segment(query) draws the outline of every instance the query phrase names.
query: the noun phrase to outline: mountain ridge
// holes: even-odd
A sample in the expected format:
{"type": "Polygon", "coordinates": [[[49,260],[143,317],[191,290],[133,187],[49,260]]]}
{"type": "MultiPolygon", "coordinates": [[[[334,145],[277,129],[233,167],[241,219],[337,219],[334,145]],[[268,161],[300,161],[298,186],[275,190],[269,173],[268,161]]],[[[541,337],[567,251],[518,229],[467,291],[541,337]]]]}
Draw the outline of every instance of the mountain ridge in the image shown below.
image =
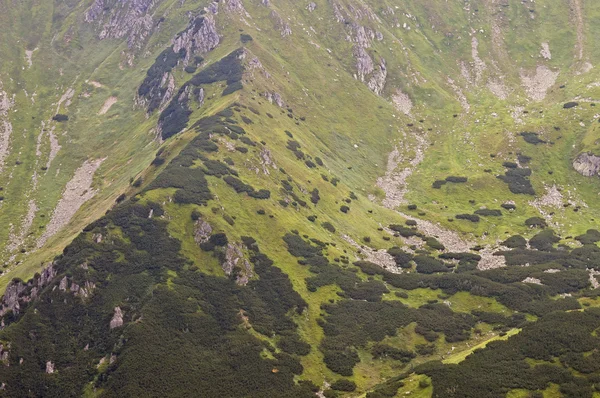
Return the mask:
{"type": "Polygon", "coordinates": [[[0,377],[6,396],[101,396],[126,395],[219,396],[393,396],[407,392],[444,397],[453,382],[459,397],[483,394],[452,366],[477,375],[477,360],[498,355],[498,344],[512,349],[514,366],[555,357],[554,374],[526,373],[538,384],[491,382],[489,397],[505,390],[551,390],[558,384],[563,394],[592,397],[594,371],[577,376],[566,369],[571,362],[583,370],[583,355],[597,344],[589,339],[569,351],[556,340],[553,353],[527,351],[521,338],[495,342],[504,333],[538,336],[542,324],[551,329],[571,318],[593,331],[597,325],[596,304],[597,233],[594,229],[597,206],[595,93],[597,55],[590,40],[599,8],[587,2],[449,2],[323,1],[301,3],[285,1],[104,1],[54,3],[30,0],[10,10],[0,21],[16,29],[0,34],[1,47],[11,61],[0,66],[0,114],[3,124],[0,219],[9,226],[2,234],[2,339],[0,377]],[[489,341],[488,348],[453,366],[430,363],[489,341]]]}

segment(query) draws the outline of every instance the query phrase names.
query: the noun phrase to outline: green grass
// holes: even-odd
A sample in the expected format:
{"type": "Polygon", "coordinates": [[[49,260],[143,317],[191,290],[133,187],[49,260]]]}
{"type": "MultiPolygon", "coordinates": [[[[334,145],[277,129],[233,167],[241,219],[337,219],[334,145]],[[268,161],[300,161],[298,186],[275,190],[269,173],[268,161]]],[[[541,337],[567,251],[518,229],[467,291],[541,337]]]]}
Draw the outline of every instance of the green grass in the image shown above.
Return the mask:
{"type": "MultiPolygon", "coordinates": [[[[254,236],[262,250],[288,275],[294,288],[309,305],[307,313],[295,317],[302,338],[314,348],[302,361],[304,372],[300,377],[319,383],[339,378],[325,367],[319,347],[324,332],[317,322],[322,304],[339,300],[337,287],[328,286],[309,293],[304,280],[312,274],[287,252],[281,237],[292,230],[335,245],[327,247],[327,257],[361,258],[342,237],[344,233],[358,242],[368,235],[372,249],[383,249],[403,244],[402,240],[388,236],[377,228],[405,220],[379,204],[384,194],[375,181],[386,172],[387,156],[397,143],[405,156],[398,168],[409,167],[418,133],[429,140],[424,159],[408,179],[407,201],[417,204],[424,217],[479,243],[494,243],[514,234],[532,235],[523,220],[540,214],[529,202],[536,198],[512,193],[496,176],[503,173],[502,161],[514,161],[518,152],[531,156],[532,184],[540,197],[546,185],[557,185],[587,206],[576,213],[570,208],[552,209],[561,236],[580,234],[597,223],[592,220],[600,210],[597,198],[600,181],[579,176],[571,167],[572,160],[580,151],[600,151],[595,109],[587,105],[564,111],[561,104],[577,96],[597,98],[600,88],[586,88],[599,74],[594,70],[586,75],[575,75],[573,53],[575,37],[565,2],[537,1],[533,20],[527,7],[514,0],[502,19],[492,7],[480,3],[476,12],[457,2],[406,1],[403,5],[410,31],[379,10],[396,4],[390,1],[369,1],[381,21],[363,19],[359,22],[383,34],[384,41],[374,40],[368,51],[376,63],[383,56],[388,68],[387,84],[382,96],[377,96],[353,77],[355,62],[349,28],[335,22],[329,3],[322,0],[312,14],[295,2],[281,1],[271,6],[287,17],[294,33],[283,39],[271,21],[270,9],[256,4],[245,4],[252,17],[249,26],[223,12],[217,17],[223,40],[218,48],[204,57],[208,65],[238,47],[240,31],[253,35],[245,62],[257,56],[265,70],[253,69],[244,78],[245,90],[221,98],[222,86],[206,87],[206,103],[191,115],[189,125],[236,102],[255,108],[260,115],[243,108],[241,113],[254,121],[249,126],[240,121],[252,141],[264,141],[277,167],[263,174],[259,146],[250,148],[248,154],[228,151],[221,143],[216,159],[232,158],[244,183],[271,190],[272,200],[263,201],[237,194],[219,178],[207,178],[215,198],[207,207],[181,206],[168,201],[174,190],[154,190],[143,195],[143,199],[164,204],[169,233],[182,242],[181,253],[205,273],[224,275],[215,257],[200,250],[193,238],[192,209],[200,210],[216,230],[224,231],[236,243],[244,235],[254,236]],[[554,86],[543,103],[527,103],[519,76],[520,68],[532,71],[541,62],[560,71],[559,84],[569,81],[564,91],[554,86]],[[474,29],[479,42],[479,56],[487,65],[479,85],[470,85],[462,75],[457,61],[471,62],[471,35],[474,29]],[[478,223],[448,219],[485,207],[497,209],[503,201],[514,200],[518,209],[499,218],[485,217],[478,223]],[[279,204],[281,180],[293,177],[296,193],[309,203],[306,208],[284,208],[279,204]],[[323,158],[324,167],[310,169],[286,148],[289,130],[306,155],[323,158]],[[507,100],[499,100],[484,88],[485,79],[500,74],[513,91],[507,100]],[[413,120],[400,114],[389,101],[398,88],[409,94],[414,104],[413,120]],[[278,92],[300,121],[288,117],[285,110],[267,102],[262,93],[278,92]],[[532,146],[517,135],[521,131],[537,131],[554,144],[532,146]],[[446,77],[451,76],[470,102],[470,113],[464,113],[446,77]],[[452,175],[467,176],[466,184],[447,184],[438,190],[431,188],[432,181],[452,175]],[[499,50],[491,38],[492,19],[497,18],[504,36],[499,50]],[[553,60],[543,61],[538,55],[542,41],[550,44],[553,60]],[[512,106],[524,106],[523,124],[516,123],[509,113],[512,106]],[[351,191],[357,194],[347,215],[338,210],[351,191]],[[322,200],[314,207],[305,193],[317,187],[322,200]],[[320,226],[327,220],[338,229],[332,234],[320,226]],[[322,175],[341,179],[337,187],[322,179],[322,175]],[[224,215],[236,218],[233,227],[224,220],[224,215]],[[315,224],[306,218],[316,214],[315,224]]],[[[56,255],[77,235],[83,226],[103,215],[122,191],[131,197],[142,189],[163,169],[148,166],[161,145],[169,161],[196,135],[190,130],[160,144],[156,139],[156,114],[147,118],[143,110],[134,106],[134,94],[150,65],[175,34],[188,24],[187,12],[196,12],[204,3],[163,1],[155,15],[169,14],[130,67],[123,64],[124,40],[97,40],[92,26],[81,23],[82,4],[71,9],[33,0],[28,0],[0,15],[0,24],[14,28],[0,33],[0,51],[10,60],[0,68],[4,90],[15,95],[19,115],[11,118],[15,131],[6,168],[0,179],[6,198],[0,208],[0,224],[18,232],[31,197],[39,208],[23,247],[26,252],[0,253],[8,271],[0,279],[0,290],[15,276],[26,280],[56,255]],[[73,172],[87,159],[108,157],[93,179],[97,195],[80,209],[68,226],[52,238],[41,250],[32,250],[73,172]],[[39,160],[34,150],[42,121],[53,117],[56,102],[69,86],[76,92],[69,109],[61,108],[71,119],[55,129],[62,148],[46,173],[39,171],[48,158],[49,142],[43,139],[39,160]],[[32,69],[25,68],[24,49],[37,48],[32,69]],[[106,115],[97,113],[108,96],[119,98],[106,115]],[[128,185],[131,178],[142,177],[144,184],[138,190],[128,185]],[[38,187],[34,192],[30,180],[35,170],[40,174],[38,187]],[[34,104],[24,92],[38,94],[34,104]]],[[[408,299],[399,298],[392,287],[384,300],[399,300],[414,309],[432,300],[447,301],[454,311],[469,312],[476,310],[511,313],[496,300],[460,292],[444,299],[441,290],[417,289],[408,292],[408,299]]],[[[360,349],[361,360],[352,379],[363,392],[400,372],[404,365],[372,358],[367,349],[360,349]]],[[[488,338],[488,325],[481,325],[486,339],[459,343],[444,361],[455,364],[499,336],[488,338]]],[[[585,3],[586,57],[593,61],[599,56],[591,41],[599,27],[589,21],[600,14],[599,6],[585,3]]],[[[384,341],[396,346],[411,348],[424,342],[411,325],[384,341]]],[[[432,388],[418,389],[419,376],[413,376],[400,392],[429,397],[432,388]]],[[[453,349],[441,337],[437,343],[436,359],[453,349]]],[[[5,249],[11,229],[0,230],[0,250],[5,249]]],[[[178,85],[190,77],[179,68],[175,73],[178,85]]],[[[596,306],[596,300],[579,299],[596,306]]],[[[344,7],[354,2],[339,1],[344,7]]]]}
{"type": "Polygon", "coordinates": [[[468,349],[451,355],[444,359],[442,362],[446,364],[455,364],[459,363],[465,359],[473,352],[478,349],[484,348],[489,342],[499,340],[506,340],[512,336],[520,332],[520,329],[511,329],[503,336],[498,335],[484,341],[468,349]]]}

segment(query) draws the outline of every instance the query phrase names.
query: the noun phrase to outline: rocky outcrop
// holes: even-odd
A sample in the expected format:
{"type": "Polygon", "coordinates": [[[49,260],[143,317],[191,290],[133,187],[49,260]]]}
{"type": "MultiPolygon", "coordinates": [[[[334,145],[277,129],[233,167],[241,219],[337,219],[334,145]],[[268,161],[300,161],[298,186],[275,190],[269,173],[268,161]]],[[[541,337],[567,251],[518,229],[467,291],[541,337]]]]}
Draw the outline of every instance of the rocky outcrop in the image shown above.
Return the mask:
{"type": "Polygon", "coordinates": [[[373,39],[382,40],[384,36],[378,32],[377,33],[371,29],[354,23],[352,26],[352,33],[347,39],[355,43],[353,50],[353,55],[356,60],[356,73],[355,78],[367,84],[367,87],[377,95],[381,95],[386,84],[387,70],[385,59],[381,58],[378,65],[374,62],[367,50],[371,46],[373,39]]]}
{"type": "Polygon", "coordinates": [[[229,243],[225,251],[225,259],[222,265],[222,267],[226,275],[231,276],[234,274],[236,275],[236,283],[239,285],[246,285],[253,274],[252,272],[252,268],[249,262],[244,256],[241,245],[229,243]]]}
{"type": "Polygon", "coordinates": [[[3,344],[0,344],[0,361],[3,362],[7,365],[8,365],[9,353],[9,346],[5,348],[3,344]]]}
{"type": "Polygon", "coordinates": [[[374,70],[374,64],[372,59],[365,49],[365,48],[358,46],[354,47],[354,57],[356,58],[356,62],[357,76],[360,81],[364,82],[366,77],[371,74],[374,70]]]}
{"type": "Polygon", "coordinates": [[[277,167],[275,163],[272,158],[272,156],[270,150],[266,148],[262,148],[261,152],[260,153],[261,164],[263,171],[264,175],[268,175],[270,174],[269,167],[274,168],[272,169],[277,169],[277,167]]]}
{"type": "Polygon", "coordinates": [[[208,241],[212,233],[212,228],[210,224],[206,221],[201,219],[198,219],[195,226],[194,237],[196,244],[200,244],[208,241]]]}
{"type": "Polygon", "coordinates": [[[193,18],[187,28],[176,36],[173,40],[173,51],[180,54],[184,49],[185,55],[182,61],[183,65],[187,66],[195,54],[204,54],[212,50],[217,47],[220,41],[213,16],[209,14],[204,17],[200,16],[193,18]]]}
{"type": "Polygon", "coordinates": [[[371,91],[380,96],[385,86],[386,82],[387,75],[387,71],[385,59],[381,58],[380,63],[375,71],[372,75],[367,85],[371,91]]]}
{"type": "Polygon", "coordinates": [[[242,2],[242,0],[226,0],[225,3],[225,7],[227,11],[244,15],[249,17],[249,16],[242,2]]]}
{"type": "Polygon", "coordinates": [[[11,312],[16,315],[18,315],[30,301],[37,297],[38,294],[41,289],[46,286],[55,278],[57,273],[52,263],[43,269],[41,273],[26,283],[19,280],[14,280],[9,283],[2,298],[0,306],[0,318],[11,312]]]}
{"type": "Polygon", "coordinates": [[[288,23],[274,10],[270,13],[270,17],[273,21],[275,28],[278,29],[282,37],[286,37],[292,34],[292,31],[288,23]]]}
{"type": "MultiPolygon", "coordinates": [[[[177,65],[181,64],[186,66],[194,61],[196,64],[196,57],[211,51],[219,45],[220,40],[213,16],[208,13],[203,16],[194,17],[183,31],[174,37],[172,41],[172,46],[159,55],[148,71],[145,79],[138,89],[135,100],[136,106],[144,107],[149,114],[157,110],[164,110],[176,94],[176,83],[172,71],[177,65]]],[[[204,97],[202,92],[202,98],[197,101],[202,104],[204,97]]]]}
{"type": "Polygon", "coordinates": [[[124,322],[123,319],[123,313],[121,309],[118,306],[114,308],[114,314],[112,319],[111,320],[109,325],[110,329],[113,329],[122,326],[124,322]]]}
{"type": "Polygon", "coordinates": [[[275,103],[278,107],[282,108],[286,105],[285,104],[280,94],[275,92],[274,93],[268,92],[267,91],[264,95],[267,100],[271,103],[275,103]]]}
{"type": "Polygon", "coordinates": [[[85,14],[85,21],[89,23],[94,23],[100,25],[100,31],[98,35],[99,40],[112,38],[117,39],[126,37],[129,49],[140,49],[152,31],[155,24],[151,13],[156,6],[161,3],[161,0],[95,0],[85,14]]]}
{"type": "Polygon", "coordinates": [[[586,152],[581,154],[577,157],[573,163],[575,170],[581,174],[588,177],[600,174],[600,156],[597,156],[591,153],[586,152]]]}

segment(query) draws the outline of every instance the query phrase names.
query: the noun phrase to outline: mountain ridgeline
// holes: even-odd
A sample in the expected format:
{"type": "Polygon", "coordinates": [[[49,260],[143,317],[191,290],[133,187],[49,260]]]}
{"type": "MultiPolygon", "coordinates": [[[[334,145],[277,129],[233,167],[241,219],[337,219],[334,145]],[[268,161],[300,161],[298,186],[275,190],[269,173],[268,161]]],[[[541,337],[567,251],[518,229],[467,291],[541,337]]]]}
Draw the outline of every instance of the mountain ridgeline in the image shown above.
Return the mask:
{"type": "Polygon", "coordinates": [[[338,0],[301,1],[281,0],[25,0],[17,3],[0,0],[0,76],[0,283],[0,397],[474,397],[600,397],[600,279],[600,201],[600,110],[600,52],[595,44],[600,4],[581,0],[550,1],[338,0]]]}

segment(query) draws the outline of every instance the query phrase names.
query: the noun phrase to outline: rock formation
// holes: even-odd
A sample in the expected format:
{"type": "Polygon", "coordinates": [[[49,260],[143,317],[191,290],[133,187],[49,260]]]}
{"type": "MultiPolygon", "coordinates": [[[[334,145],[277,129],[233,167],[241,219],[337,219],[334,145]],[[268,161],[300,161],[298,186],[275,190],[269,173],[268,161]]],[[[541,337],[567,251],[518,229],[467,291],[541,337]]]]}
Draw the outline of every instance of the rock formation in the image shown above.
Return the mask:
{"type": "Polygon", "coordinates": [[[574,160],[573,165],[576,171],[585,176],[591,176],[598,175],[600,171],[600,157],[595,155],[591,153],[586,152],[581,154],[574,160]]]}

